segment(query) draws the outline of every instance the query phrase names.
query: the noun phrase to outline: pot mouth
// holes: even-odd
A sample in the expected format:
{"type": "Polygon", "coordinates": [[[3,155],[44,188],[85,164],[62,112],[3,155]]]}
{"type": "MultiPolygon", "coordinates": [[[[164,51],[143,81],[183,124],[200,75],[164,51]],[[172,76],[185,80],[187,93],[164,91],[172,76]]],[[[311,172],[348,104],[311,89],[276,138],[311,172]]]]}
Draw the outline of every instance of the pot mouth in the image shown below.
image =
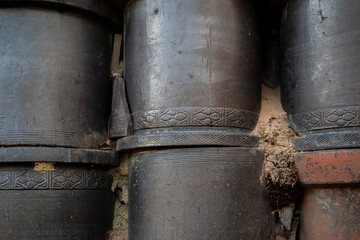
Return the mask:
{"type": "Polygon", "coordinates": [[[94,15],[103,19],[108,22],[114,27],[119,27],[120,23],[120,12],[118,8],[112,1],[108,0],[0,0],[0,8],[11,8],[34,7],[56,9],[61,12],[65,11],[78,12],[85,15],[94,15]]]}

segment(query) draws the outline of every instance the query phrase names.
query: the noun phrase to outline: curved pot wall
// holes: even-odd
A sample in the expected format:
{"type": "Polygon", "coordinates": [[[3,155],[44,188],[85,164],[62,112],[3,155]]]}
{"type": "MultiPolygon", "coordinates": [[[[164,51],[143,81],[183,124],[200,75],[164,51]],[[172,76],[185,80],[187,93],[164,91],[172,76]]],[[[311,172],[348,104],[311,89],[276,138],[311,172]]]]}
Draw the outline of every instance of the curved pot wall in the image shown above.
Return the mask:
{"type": "Polygon", "coordinates": [[[133,240],[178,239],[191,240],[226,239],[230,240],[249,239],[268,239],[272,230],[271,207],[267,198],[265,197],[263,187],[260,181],[263,159],[263,153],[255,149],[237,148],[184,148],[134,153],[130,161],[129,194],[129,238],[133,240]]]}
{"type": "MultiPolygon", "coordinates": [[[[112,46],[111,38],[112,31],[101,14],[112,6],[107,0],[96,4],[83,0],[76,3],[68,1],[27,1],[0,1],[0,130],[0,145],[6,146],[15,145],[32,145],[98,148],[100,141],[106,137],[111,97],[111,81],[109,77],[109,69],[112,46]]],[[[109,10],[109,14],[114,12],[109,10]]]]}
{"type": "Polygon", "coordinates": [[[358,8],[360,7],[360,2],[348,0],[342,1],[331,0],[327,1],[307,0],[291,0],[287,5],[283,19],[282,39],[284,52],[283,59],[283,80],[282,96],[284,108],[290,116],[290,121],[296,130],[301,131],[327,129],[360,126],[360,81],[358,80],[360,59],[360,33],[358,8]]]}
{"type": "Polygon", "coordinates": [[[251,129],[255,126],[260,108],[260,65],[259,38],[254,9],[250,1],[208,1],[204,0],[196,1],[187,0],[180,3],[174,1],[146,0],[136,0],[127,4],[125,12],[126,28],[125,39],[126,43],[125,56],[125,78],[130,108],[134,122],[134,130],[157,128],[188,127],[230,127],[251,129]]]}

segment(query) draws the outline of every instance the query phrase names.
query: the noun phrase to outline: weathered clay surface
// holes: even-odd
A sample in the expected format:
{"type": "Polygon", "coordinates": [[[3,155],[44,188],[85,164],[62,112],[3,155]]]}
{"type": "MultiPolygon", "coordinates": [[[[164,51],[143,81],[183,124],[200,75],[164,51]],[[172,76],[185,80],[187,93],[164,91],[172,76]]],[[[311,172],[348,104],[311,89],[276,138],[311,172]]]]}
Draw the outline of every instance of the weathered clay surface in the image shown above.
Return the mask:
{"type": "Polygon", "coordinates": [[[299,171],[299,181],[304,185],[322,185],[345,184],[351,184],[360,183],[360,149],[352,149],[350,150],[335,150],[303,153],[296,154],[296,166],[299,171]]]}
{"type": "Polygon", "coordinates": [[[301,202],[301,217],[300,240],[321,240],[325,239],[329,240],[348,239],[360,239],[360,188],[333,188],[329,189],[323,188],[315,188],[306,190],[301,202]]]}

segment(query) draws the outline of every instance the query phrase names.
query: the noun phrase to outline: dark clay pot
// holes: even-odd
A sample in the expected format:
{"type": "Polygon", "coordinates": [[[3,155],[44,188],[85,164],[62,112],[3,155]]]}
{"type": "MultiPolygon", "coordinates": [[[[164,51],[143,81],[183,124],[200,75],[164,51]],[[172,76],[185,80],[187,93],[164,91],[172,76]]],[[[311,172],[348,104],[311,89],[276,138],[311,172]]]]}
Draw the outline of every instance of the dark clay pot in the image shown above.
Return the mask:
{"type": "Polygon", "coordinates": [[[325,1],[311,0],[290,0],[285,8],[283,18],[282,41],[283,47],[282,98],[284,108],[289,115],[289,119],[295,129],[301,131],[354,127],[360,126],[360,82],[358,77],[360,73],[360,30],[360,16],[358,10],[360,6],[360,1],[346,0],[342,1],[332,0],[325,1]]]}
{"type": "Polygon", "coordinates": [[[110,112],[111,90],[111,81],[109,77],[110,62],[112,47],[112,29],[118,21],[118,15],[116,9],[110,1],[67,0],[63,1],[52,0],[48,1],[42,0],[18,1],[0,0],[0,139],[0,145],[6,146],[15,145],[31,145],[97,148],[101,140],[107,136],[108,119],[110,112]]]}
{"type": "MultiPolygon", "coordinates": [[[[239,140],[224,140],[207,132],[212,131],[220,131],[223,136],[229,132],[233,134],[242,131],[248,132],[255,127],[260,109],[261,85],[261,69],[259,31],[254,8],[252,1],[210,1],[202,0],[198,1],[186,0],[180,3],[173,1],[145,0],[133,0],[125,7],[125,77],[127,94],[135,132],[135,138],[126,142],[121,141],[118,145],[118,150],[156,146],[150,142],[157,138],[165,139],[157,134],[173,132],[167,136],[167,143],[177,142],[174,146],[189,145],[188,139],[199,139],[199,145],[248,146],[253,144],[239,140]]],[[[244,138],[240,133],[237,139],[244,138]]]]}
{"type": "Polygon", "coordinates": [[[130,162],[129,193],[129,239],[134,240],[176,239],[191,240],[195,239],[199,240],[220,239],[234,240],[247,239],[269,239],[272,230],[271,207],[264,193],[264,189],[260,181],[263,158],[263,153],[255,149],[235,148],[184,148],[156,151],[149,151],[132,154],[130,162]]]}
{"type": "Polygon", "coordinates": [[[125,10],[126,27],[125,40],[125,78],[130,108],[133,117],[135,130],[155,128],[180,127],[203,127],[218,126],[251,129],[255,126],[260,107],[260,82],[261,78],[259,70],[260,63],[259,38],[255,14],[251,1],[228,1],[224,2],[203,0],[197,1],[187,0],[180,3],[174,1],[146,0],[137,0],[129,2],[125,10]]]}
{"type": "Polygon", "coordinates": [[[106,232],[112,228],[112,224],[115,198],[111,189],[112,177],[108,175],[108,166],[117,164],[117,160],[113,152],[78,149],[48,148],[1,148],[0,155],[1,166],[0,173],[0,216],[2,220],[0,227],[0,238],[5,240],[36,239],[54,239],[58,240],[69,239],[93,240],[105,239],[106,232]],[[34,168],[34,162],[56,162],[53,169],[49,168],[45,169],[34,168]],[[60,162],[73,162],[64,164],[60,162]]]}

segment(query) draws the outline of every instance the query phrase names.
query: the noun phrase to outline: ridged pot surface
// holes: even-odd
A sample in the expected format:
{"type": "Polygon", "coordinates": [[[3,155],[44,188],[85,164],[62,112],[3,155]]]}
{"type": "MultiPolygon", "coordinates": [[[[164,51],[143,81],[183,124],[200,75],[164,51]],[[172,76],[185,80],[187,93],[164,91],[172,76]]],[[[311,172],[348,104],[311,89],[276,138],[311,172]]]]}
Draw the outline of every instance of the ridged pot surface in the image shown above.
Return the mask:
{"type": "Polygon", "coordinates": [[[284,10],[282,35],[283,49],[282,98],[284,108],[290,115],[289,119],[297,131],[301,131],[360,126],[360,82],[358,77],[360,73],[360,45],[360,16],[358,12],[360,2],[348,0],[341,1],[331,0],[326,1],[310,0],[290,0],[284,10]]]}
{"type": "Polygon", "coordinates": [[[252,1],[243,1],[233,0],[227,1],[203,0],[197,1],[187,0],[183,1],[133,0],[125,7],[125,78],[129,103],[135,130],[172,127],[185,127],[194,126],[198,128],[206,126],[229,127],[251,129],[255,126],[260,108],[260,67],[259,37],[254,7],[252,1]]]}
{"type": "Polygon", "coordinates": [[[268,239],[272,231],[271,208],[264,194],[264,189],[260,181],[263,158],[263,154],[259,151],[254,149],[234,148],[185,148],[156,151],[146,151],[133,154],[130,161],[129,194],[129,239],[133,240],[178,239],[191,240],[195,239],[199,240],[222,239],[234,240],[245,239],[268,239]]]}
{"type": "MultiPolygon", "coordinates": [[[[48,3],[44,1],[27,1],[25,8],[23,1],[0,1],[0,47],[0,145],[34,145],[97,148],[101,140],[106,137],[111,97],[111,81],[109,77],[109,68],[112,44],[111,39],[111,28],[99,17],[92,15],[92,11],[76,11],[65,3],[61,8],[57,5],[35,5],[31,7],[35,2],[48,3]]],[[[89,3],[88,8],[94,7],[89,3]]],[[[80,1],[78,5],[85,4],[80,1]]]]}

